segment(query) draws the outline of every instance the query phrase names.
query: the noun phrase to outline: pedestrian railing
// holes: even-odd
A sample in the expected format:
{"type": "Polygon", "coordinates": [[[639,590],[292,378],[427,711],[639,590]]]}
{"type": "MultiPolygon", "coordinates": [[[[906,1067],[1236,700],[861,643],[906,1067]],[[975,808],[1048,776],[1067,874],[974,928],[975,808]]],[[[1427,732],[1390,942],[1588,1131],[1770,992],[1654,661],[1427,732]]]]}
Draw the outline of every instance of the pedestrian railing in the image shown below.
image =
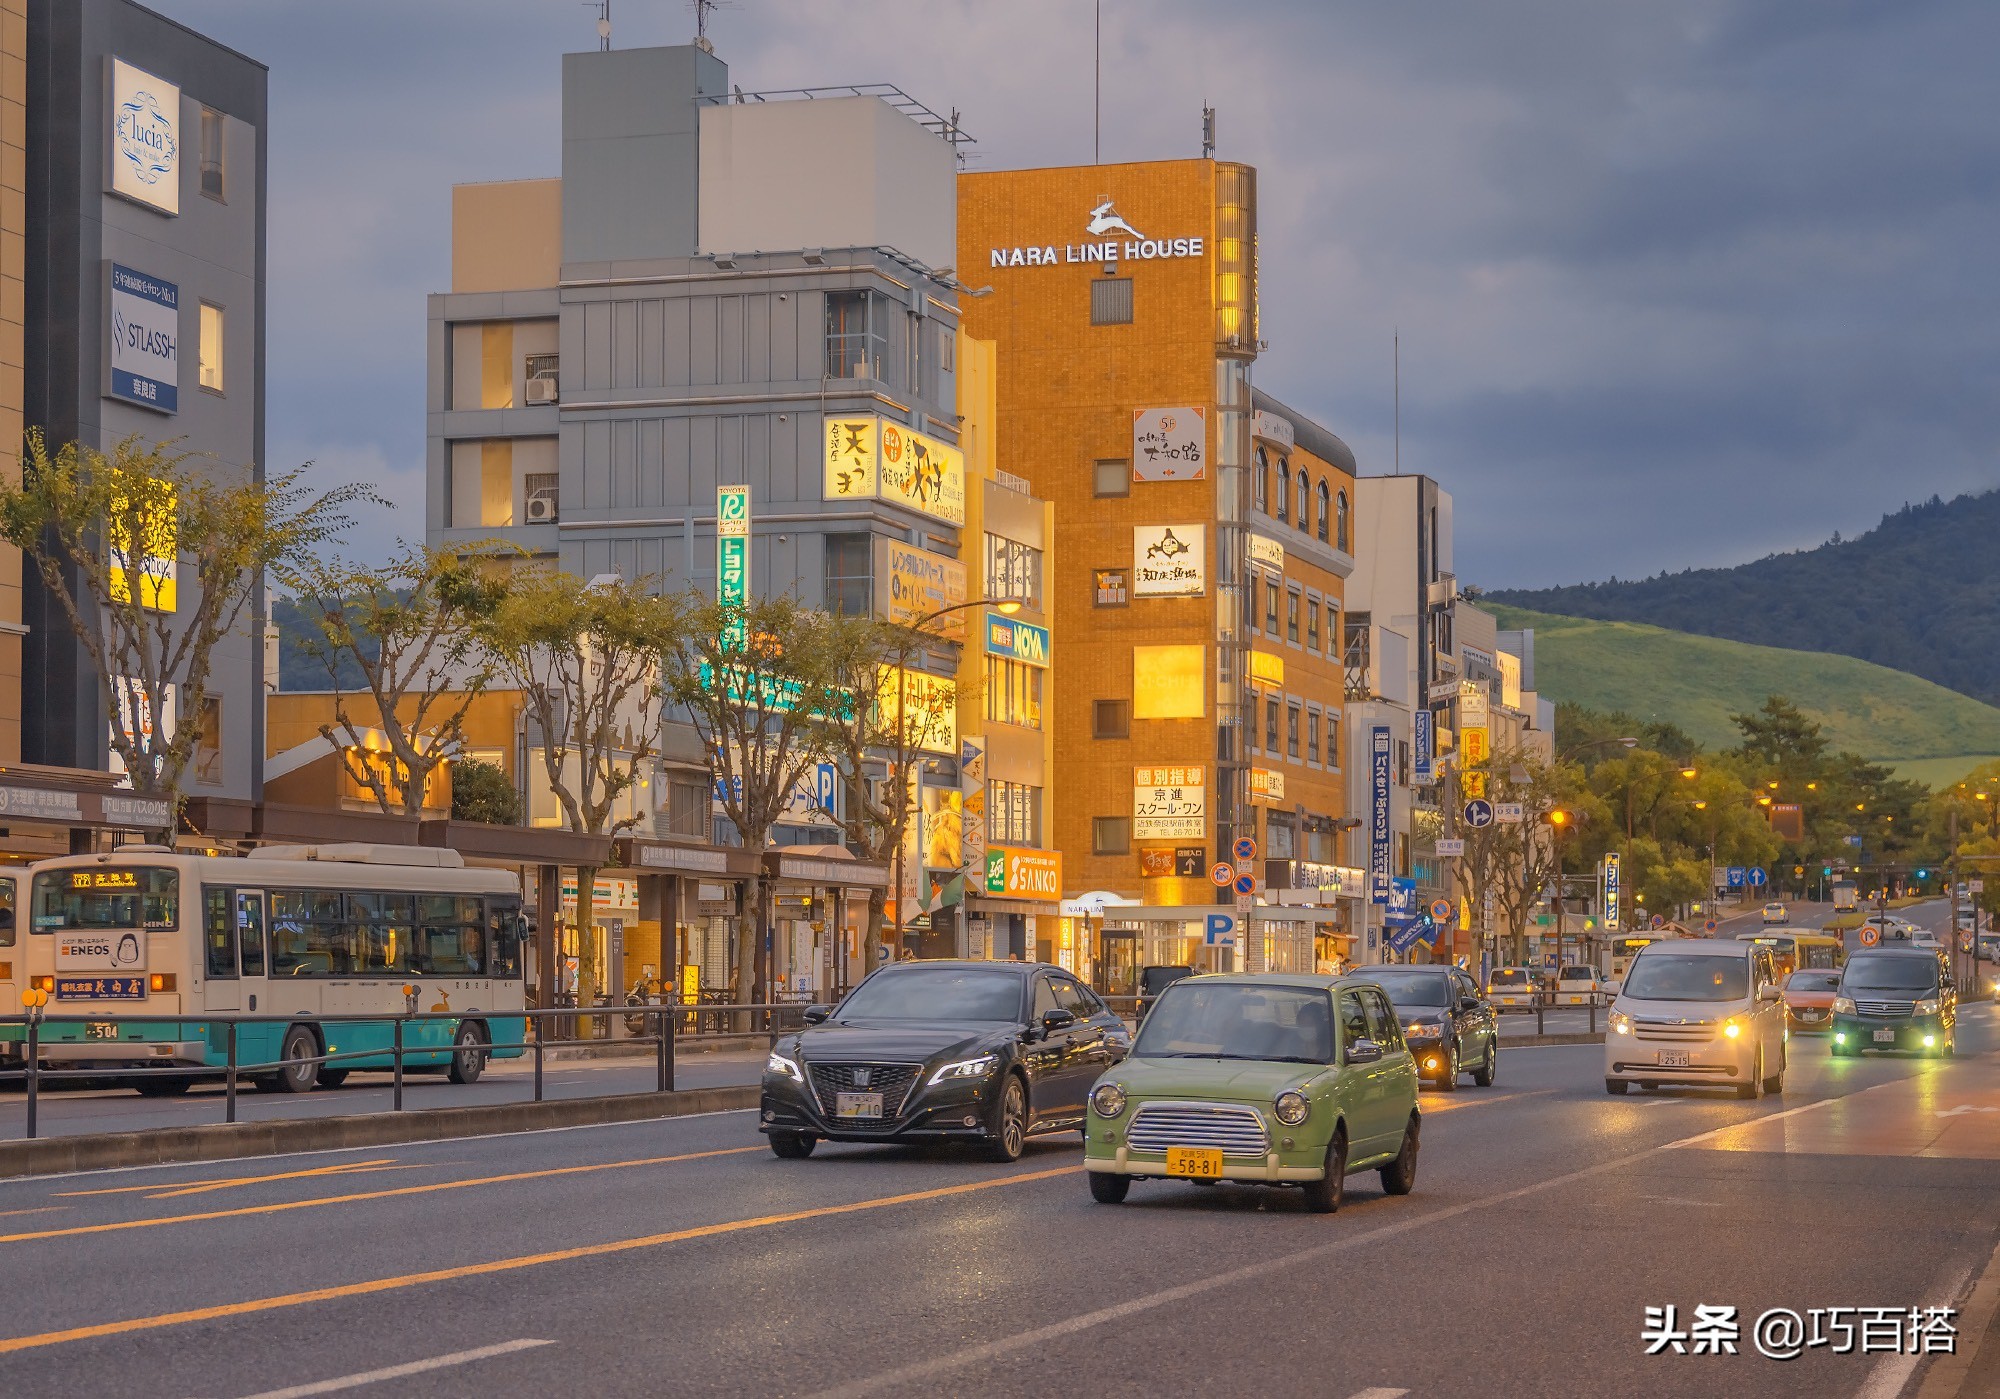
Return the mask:
{"type": "MultiPolygon", "coordinates": [[[[478,1016],[440,1013],[304,1015],[226,1014],[162,1017],[187,1028],[187,1038],[221,1039],[222,1065],[148,1064],[143,1067],[107,1066],[51,1067],[43,1062],[57,1044],[109,1046],[113,1041],[46,1040],[46,1026],[103,1024],[103,1016],[44,1014],[0,1016],[0,1056],[19,1051],[18,1061],[0,1057],[0,1087],[25,1087],[25,1137],[36,1138],[43,1086],[91,1081],[133,1086],[142,1081],[221,1081],[224,1086],[224,1123],[238,1122],[238,1094],[242,1084],[302,1066],[342,1068],[391,1056],[392,1111],[403,1112],[407,1061],[414,1055],[448,1067],[454,1055],[477,1054],[481,1066],[498,1051],[517,1050],[533,1060],[533,1102],[545,1101],[545,1062],[551,1050],[601,1046],[607,1036],[596,1033],[598,1021],[622,1017],[628,1031],[635,1019],[643,1032],[620,1036],[621,1044],[651,1049],[655,1073],[654,1092],[675,1090],[677,1022],[692,1013],[734,1015],[771,1042],[803,1022],[801,1005],[737,1004],[694,1009],[675,1005],[609,1006],[587,1010],[565,1008],[504,1011],[478,1016]],[[244,1026],[313,1026],[320,1047],[328,1043],[327,1026],[390,1024],[391,1045],[270,1060],[243,1058],[239,1033],[244,1026]],[[525,1021],[523,1039],[456,1042],[459,1025],[476,1021],[490,1037],[495,1022],[525,1021]],[[412,1027],[441,1026],[434,1035],[412,1034],[412,1027]]],[[[149,1050],[152,1041],[128,1041],[136,1058],[149,1050]]]]}

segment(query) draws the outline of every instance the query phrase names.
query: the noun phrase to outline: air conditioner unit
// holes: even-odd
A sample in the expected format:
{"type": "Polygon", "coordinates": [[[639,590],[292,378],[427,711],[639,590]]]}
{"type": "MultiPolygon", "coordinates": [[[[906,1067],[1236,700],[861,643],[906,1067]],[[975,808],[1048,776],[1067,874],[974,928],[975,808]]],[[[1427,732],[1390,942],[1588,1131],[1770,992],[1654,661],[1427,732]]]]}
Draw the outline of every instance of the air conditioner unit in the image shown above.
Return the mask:
{"type": "Polygon", "coordinates": [[[542,376],[528,379],[526,383],[526,402],[531,405],[551,405],[559,402],[559,381],[551,377],[542,376]]]}
{"type": "Polygon", "coordinates": [[[538,495],[529,498],[526,503],[526,512],[528,523],[556,523],[559,517],[558,498],[553,495],[538,495]]]}

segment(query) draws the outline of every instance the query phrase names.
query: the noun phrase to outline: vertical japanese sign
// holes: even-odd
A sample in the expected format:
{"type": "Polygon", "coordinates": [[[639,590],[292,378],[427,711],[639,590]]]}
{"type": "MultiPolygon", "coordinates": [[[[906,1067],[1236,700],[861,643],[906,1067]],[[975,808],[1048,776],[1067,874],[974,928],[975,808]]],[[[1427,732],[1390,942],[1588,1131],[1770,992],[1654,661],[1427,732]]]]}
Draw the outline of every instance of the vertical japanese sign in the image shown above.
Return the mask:
{"type": "Polygon", "coordinates": [[[976,736],[961,736],[959,766],[960,773],[962,840],[965,869],[969,872],[983,870],[987,852],[988,818],[986,782],[986,751],[984,735],[976,736]]]}
{"type": "MultiPolygon", "coordinates": [[[[748,485],[730,485],[717,487],[716,563],[717,567],[717,601],[725,606],[746,607],[749,601],[750,536],[750,489],[748,485]]],[[[744,625],[740,620],[730,625],[729,645],[738,649],[745,643],[744,625]]]]}
{"type": "Polygon", "coordinates": [[[1617,932],[1621,926],[1619,909],[1621,890],[1620,854],[1614,850],[1604,854],[1602,872],[1602,900],[1603,926],[1607,932],[1617,932]]]}
{"type": "Polygon", "coordinates": [[[1418,708],[1413,713],[1413,780],[1416,785],[1430,786],[1436,779],[1434,749],[1435,713],[1427,708],[1418,708]]]}
{"type": "Polygon", "coordinates": [[[1459,700],[1459,745],[1464,765],[1472,766],[1485,762],[1491,755],[1489,720],[1490,716],[1489,695],[1482,683],[1462,682],[1459,700]]]}
{"type": "Polygon", "coordinates": [[[1370,829],[1370,898],[1374,904],[1386,906],[1390,903],[1391,879],[1390,783],[1392,778],[1393,748],[1390,729],[1386,726],[1374,726],[1371,730],[1370,760],[1371,764],[1370,829]]]}

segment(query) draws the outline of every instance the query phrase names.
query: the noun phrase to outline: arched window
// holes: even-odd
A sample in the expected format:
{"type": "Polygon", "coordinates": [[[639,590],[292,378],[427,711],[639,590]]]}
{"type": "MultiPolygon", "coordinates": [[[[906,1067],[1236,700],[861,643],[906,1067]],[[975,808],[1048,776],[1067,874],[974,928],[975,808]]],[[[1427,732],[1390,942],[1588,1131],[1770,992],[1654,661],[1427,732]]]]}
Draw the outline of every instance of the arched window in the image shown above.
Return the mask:
{"type": "Polygon", "coordinates": [[[1336,532],[1335,547],[1344,552],[1351,552],[1350,537],[1350,512],[1348,495],[1344,489],[1337,494],[1336,517],[1336,532]]]}
{"type": "Polygon", "coordinates": [[[1327,542],[1329,537],[1329,504],[1330,500],[1329,487],[1325,478],[1321,478],[1316,487],[1316,500],[1317,510],[1316,529],[1318,539],[1322,542],[1327,542]]]}
{"type": "Polygon", "coordinates": [[[1307,472],[1302,469],[1298,474],[1298,489],[1297,500],[1298,506],[1296,523],[1299,532],[1309,532],[1310,528],[1309,512],[1310,506],[1310,480],[1307,472]]]}
{"type": "Polygon", "coordinates": [[[1258,511],[1268,513],[1269,509],[1269,476],[1270,472],[1268,456],[1264,448],[1258,447],[1255,455],[1256,469],[1254,475],[1254,506],[1258,511]]]}
{"type": "Polygon", "coordinates": [[[1289,473],[1281,459],[1277,475],[1277,483],[1278,491],[1276,503],[1275,518],[1282,520],[1289,520],[1290,512],[1291,482],[1289,473]]]}

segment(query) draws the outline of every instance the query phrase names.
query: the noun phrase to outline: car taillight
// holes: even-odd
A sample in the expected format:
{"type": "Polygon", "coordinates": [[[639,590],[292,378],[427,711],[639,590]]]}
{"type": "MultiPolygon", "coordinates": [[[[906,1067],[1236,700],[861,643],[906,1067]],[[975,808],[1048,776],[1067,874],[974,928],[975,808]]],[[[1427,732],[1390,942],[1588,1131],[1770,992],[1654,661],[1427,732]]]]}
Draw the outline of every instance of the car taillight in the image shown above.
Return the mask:
{"type": "Polygon", "coordinates": [[[55,979],[52,975],[36,976],[31,979],[32,988],[48,992],[53,992],[55,988],[55,979]]]}

